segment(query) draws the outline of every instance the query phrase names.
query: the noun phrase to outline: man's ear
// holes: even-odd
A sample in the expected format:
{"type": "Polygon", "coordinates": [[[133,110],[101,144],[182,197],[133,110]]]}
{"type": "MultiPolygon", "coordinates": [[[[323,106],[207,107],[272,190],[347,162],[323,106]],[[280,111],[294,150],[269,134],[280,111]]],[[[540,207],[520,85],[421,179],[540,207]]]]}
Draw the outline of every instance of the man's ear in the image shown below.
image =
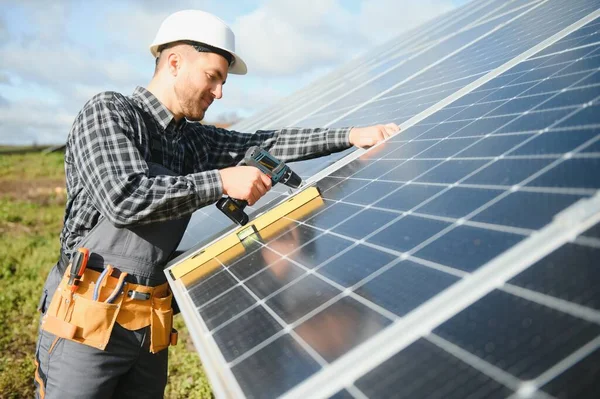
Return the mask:
{"type": "Polygon", "coordinates": [[[172,52],[168,54],[167,59],[167,67],[169,71],[173,76],[177,76],[180,68],[181,68],[182,58],[181,54],[178,52],[172,52]]]}

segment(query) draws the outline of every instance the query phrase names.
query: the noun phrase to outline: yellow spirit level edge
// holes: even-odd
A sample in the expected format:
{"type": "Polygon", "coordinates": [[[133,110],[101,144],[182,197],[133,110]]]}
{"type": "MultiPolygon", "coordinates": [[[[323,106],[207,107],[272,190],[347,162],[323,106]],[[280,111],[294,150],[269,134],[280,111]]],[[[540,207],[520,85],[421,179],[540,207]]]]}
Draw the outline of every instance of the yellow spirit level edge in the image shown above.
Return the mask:
{"type": "Polygon", "coordinates": [[[250,225],[241,227],[209,246],[199,253],[174,266],[170,271],[174,279],[178,279],[204,263],[208,262],[237,244],[241,242],[238,234],[253,225],[256,230],[259,231],[292,212],[320,195],[318,189],[314,186],[306,189],[258,217],[254,220],[250,222],[250,225]]]}

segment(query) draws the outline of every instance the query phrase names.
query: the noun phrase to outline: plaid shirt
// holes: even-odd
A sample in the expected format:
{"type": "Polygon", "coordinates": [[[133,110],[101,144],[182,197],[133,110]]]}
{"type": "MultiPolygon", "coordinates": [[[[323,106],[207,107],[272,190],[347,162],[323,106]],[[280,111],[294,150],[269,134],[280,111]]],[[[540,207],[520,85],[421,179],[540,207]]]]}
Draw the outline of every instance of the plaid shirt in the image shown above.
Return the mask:
{"type": "Polygon", "coordinates": [[[223,194],[219,169],[235,165],[241,160],[249,147],[259,145],[283,161],[306,159],[346,149],[350,146],[348,138],[349,129],[303,129],[291,128],[274,131],[258,131],[253,134],[231,131],[182,119],[178,124],[170,112],[152,93],[138,86],[131,97],[113,92],[104,92],[91,99],[78,114],[68,137],[65,158],[67,201],[61,240],[62,249],[70,253],[81,240],[98,222],[101,215],[118,227],[151,223],[188,216],[199,208],[217,201],[223,194]],[[164,176],[149,177],[148,162],[158,163],[173,171],[177,176],[164,176]]]}

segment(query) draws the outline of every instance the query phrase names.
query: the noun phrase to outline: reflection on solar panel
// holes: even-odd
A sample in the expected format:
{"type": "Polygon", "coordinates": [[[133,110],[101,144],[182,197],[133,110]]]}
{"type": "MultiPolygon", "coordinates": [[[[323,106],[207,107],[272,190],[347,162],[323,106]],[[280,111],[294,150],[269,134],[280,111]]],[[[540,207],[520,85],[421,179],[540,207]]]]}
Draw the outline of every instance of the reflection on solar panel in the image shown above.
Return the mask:
{"type": "MultiPolygon", "coordinates": [[[[360,126],[387,121],[400,123],[404,132],[372,149],[294,165],[322,194],[246,239],[205,241],[172,263],[167,274],[217,397],[405,397],[409,398],[596,397],[600,389],[600,294],[598,261],[600,254],[600,10],[598,1],[571,0],[511,1],[474,1],[388,43],[239,126],[239,130],[293,125],[360,126]]],[[[273,194],[258,213],[268,214],[274,205],[285,208],[287,195],[273,194]]],[[[193,228],[187,238],[202,237],[193,228]]]]}

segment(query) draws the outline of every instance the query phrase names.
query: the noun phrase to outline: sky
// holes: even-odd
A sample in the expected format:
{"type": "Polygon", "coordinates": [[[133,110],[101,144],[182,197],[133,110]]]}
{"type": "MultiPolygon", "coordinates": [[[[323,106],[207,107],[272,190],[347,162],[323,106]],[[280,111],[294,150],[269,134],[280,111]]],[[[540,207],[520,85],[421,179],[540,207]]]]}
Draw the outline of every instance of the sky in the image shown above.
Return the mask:
{"type": "Polygon", "coordinates": [[[248,64],[248,74],[243,76],[230,75],[221,100],[215,101],[206,114],[205,121],[213,122],[246,117],[259,112],[355,57],[411,28],[467,2],[463,0],[308,0],[128,0],[116,1],[52,0],[0,0],[0,145],[60,144],[65,141],[74,118],[85,103],[95,94],[109,90],[130,94],[136,86],[146,86],[152,77],[155,62],[148,49],[162,20],[175,11],[186,9],[199,9],[213,13],[225,21],[236,34],[236,51],[248,64]]]}

